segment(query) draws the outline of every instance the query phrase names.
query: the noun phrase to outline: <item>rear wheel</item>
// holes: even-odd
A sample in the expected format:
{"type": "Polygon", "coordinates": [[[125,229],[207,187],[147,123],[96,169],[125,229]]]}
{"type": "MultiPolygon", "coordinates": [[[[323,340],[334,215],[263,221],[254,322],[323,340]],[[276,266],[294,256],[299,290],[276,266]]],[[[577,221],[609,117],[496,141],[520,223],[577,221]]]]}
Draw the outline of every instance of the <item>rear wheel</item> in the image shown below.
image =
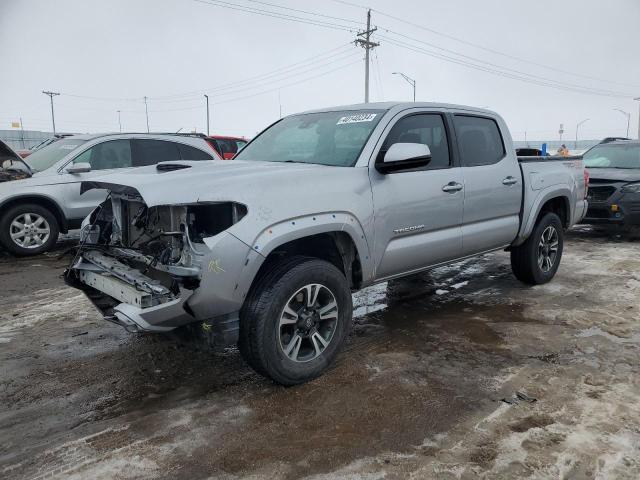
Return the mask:
{"type": "Polygon", "coordinates": [[[525,243],[511,250],[511,259],[512,269],[516,277],[522,282],[533,285],[548,283],[555,275],[560,263],[563,251],[563,242],[564,232],[560,218],[555,213],[549,212],[541,217],[530,236],[525,243]]]}
{"type": "Polygon", "coordinates": [[[51,249],[58,239],[59,226],[55,217],[48,209],[36,204],[25,204],[10,208],[0,219],[0,242],[2,246],[12,253],[19,256],[30,256],[39,254],[51,249]]]}
{"type": "Polygon", "coordinates": [[[275,263],[253,289],[241,312],[240,321],[240,349],[245,359],[257,372],[285,385],[293,385],[305,382],[322,374],[334,360],[348,335],[352,320],[352,307],[350,290],[346,279],[342,272],[329,262],[306,257],[296,257],[275,263]]]}

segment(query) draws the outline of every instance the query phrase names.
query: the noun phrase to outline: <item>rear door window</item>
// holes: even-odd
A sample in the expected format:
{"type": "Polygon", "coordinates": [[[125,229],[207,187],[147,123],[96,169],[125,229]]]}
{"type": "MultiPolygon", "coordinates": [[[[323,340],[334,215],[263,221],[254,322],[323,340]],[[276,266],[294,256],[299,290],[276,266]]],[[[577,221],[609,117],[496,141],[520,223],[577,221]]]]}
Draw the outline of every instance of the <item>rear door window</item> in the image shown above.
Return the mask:
{"type": "Polygon", "coordinates": [[[454,124],[459,146],[462,165],[468,167],[488,165],[497,163],[505,157],[506,152],[501,134],[498,126],[495,120],[489,118],[463,115],[454,115],[454,124]]]}
{"type": "Polygon", "coordinates": [[[74,158],[73,163],[90,163],[92,171],[113,169],[122,168],[127,168],[132,166],[131,146],[129,140],[121,139],[103,142],[90,148],[78,156],[74,158]]]}
{"type": "Polygon", "coordinates": [[[197,148],[188,145],[182,144],[177,144],[182,158],[184,160],[211,160],[213,159],[212,155],[208,154],[201,150],[197,148]]]}
{"type": "Polygon", "coordinates": [[[134,139],[132,142],[133,165],[137,167],[142,166],[154,165],[160,162],[180,160],[181,156],[177,143],[162,140],[142,139],[134,139]]]}

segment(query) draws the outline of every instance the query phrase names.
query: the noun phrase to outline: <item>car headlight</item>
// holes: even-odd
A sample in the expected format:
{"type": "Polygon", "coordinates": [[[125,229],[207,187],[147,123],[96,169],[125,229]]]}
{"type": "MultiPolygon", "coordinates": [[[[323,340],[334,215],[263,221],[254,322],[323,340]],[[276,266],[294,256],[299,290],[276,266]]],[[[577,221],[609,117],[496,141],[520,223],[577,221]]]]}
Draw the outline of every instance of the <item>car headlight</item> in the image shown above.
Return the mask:
{"type": "Polygon", "coordinates": [[[624,193],[640,193],[640,183],[630,183],[623,186],[622,185],[621,192],[624,193]]]}

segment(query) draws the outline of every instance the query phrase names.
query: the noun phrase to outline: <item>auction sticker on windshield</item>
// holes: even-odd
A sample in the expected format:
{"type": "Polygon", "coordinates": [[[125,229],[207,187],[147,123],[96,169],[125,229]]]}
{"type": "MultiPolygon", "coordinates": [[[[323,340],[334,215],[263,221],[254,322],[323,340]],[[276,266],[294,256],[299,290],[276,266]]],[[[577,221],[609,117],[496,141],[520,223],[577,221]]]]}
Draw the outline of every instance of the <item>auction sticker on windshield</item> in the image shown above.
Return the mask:
{"type": "Polygon", "coordinates": [[[336,125],[348,124],[355,123],[366,122],[370,122],[374,120],[377,114],[373,113],[371,114],[358,114],[341,117],[338,121],[336,125]]]}

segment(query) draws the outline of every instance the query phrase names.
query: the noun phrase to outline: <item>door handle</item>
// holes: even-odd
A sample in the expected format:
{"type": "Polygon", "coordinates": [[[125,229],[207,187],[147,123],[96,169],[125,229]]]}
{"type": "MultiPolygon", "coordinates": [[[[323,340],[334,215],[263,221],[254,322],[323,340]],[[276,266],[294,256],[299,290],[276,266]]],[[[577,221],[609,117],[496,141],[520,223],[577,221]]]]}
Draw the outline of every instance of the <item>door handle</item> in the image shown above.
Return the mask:
{"type": "Polygon", "coordinates": [[[462,190],[463,186],[462,184],[454,182],[449,182],[448,184],[442,187],[442,191],[450,193],[454,193],[458,191],[462,190]]]}
{"type": "Polygon", "coordinates": [[[517,179],[511,176],[509,176],[502,180],[502,182],[503,184],[508,186],[516,184],[518,181],[517,179]]]}

